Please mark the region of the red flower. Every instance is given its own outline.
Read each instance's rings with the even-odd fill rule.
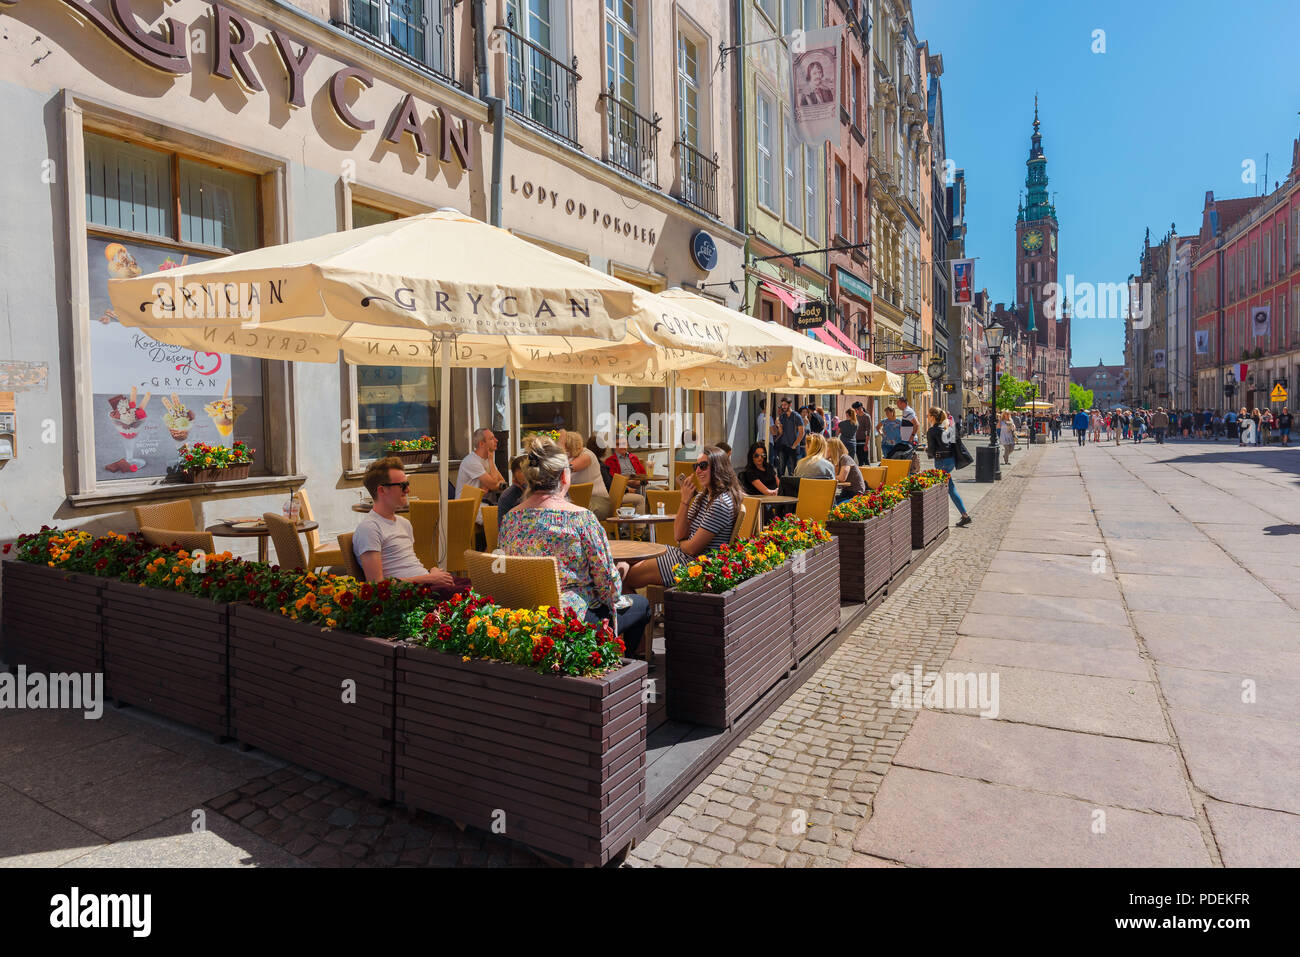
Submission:
[[[374,589],[368,582],[360,586],[359,593],[362,600],[370,600],[374,594]]]
[[[427,630],[432,628],[436,621],[436,616],[432,613],[427,613],[423,620],[423,628]]]

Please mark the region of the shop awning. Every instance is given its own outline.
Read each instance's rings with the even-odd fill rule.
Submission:
[[[824,326],[818,327],[814,330],[819,339],[825,343],[860,359],[865,359],[864,353],[836,326],[828,321]]]
[[[761,283],[761,287],[772,293],[792,311],[797,311],[808,301],[806,297],[799,293],[783,286],[771,280],[763,279]]]

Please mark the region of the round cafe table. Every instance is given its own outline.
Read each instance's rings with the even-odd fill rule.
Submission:
[[[666,552],[667,546],[658,543],[614,540],[608,542],[611,555],[616,562],[623,561],[630,563],[635,563],[646,559],[655,558]]]
[[[367,513],[371,511],[373,507],[373,502],[368,501],[361,503],[354,504],[350,507],[354,512]],[[401,513],[409,512],[409,505],[407,506],[401,506],[395,509],[396,512]]]
[[[657,524],[676,522],[676,513],[660,515],[656,514],[635,514],[626,518],[616,514],[605,520],[618,527],[619,532],[623,526],[643,525],[650,526]]]
[[[763,507],[758,526],[758,530],[762,530],[763,520],[766,516],[766,508],[781,505],[792,505],[797,504],[798,500],[797,496],[779,495],[767,495],[765,496],[756,496],[757,500],[761,503]]]
[[[268,542],[270,535],[269,529],[264,523],[256,528],[237,528],[227,522],[219,522],[209,526],[204,530],[217,538],[241,538],[256,537],[258,541],[258,561],[264,563],[268,562]],[[295,529],[299,534],[315,530],[320,527],[316,521],[298,520]]]

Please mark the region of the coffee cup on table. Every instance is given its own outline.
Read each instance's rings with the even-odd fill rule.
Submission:
[[[619,517],[630,518],[635,515],[635,508],[630,506],[622,506],[617,509]]]

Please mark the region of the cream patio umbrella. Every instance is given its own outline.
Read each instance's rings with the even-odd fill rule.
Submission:
[[[122,324],[144,329],[161,341],[185,347],[291,361],[336,362],[339,356],[362,364],[437,364],[438,368],[510,366],[512,337],[530,337],[557,342],[556,351],[626,350],[634,367],[654,360],[658,350],[723,355],[726,327],[662,301],[643,290],[452,210],[441,211],[243,253],[135,278],[109,281],[109,295]],[[445,515],[449,394],[449,376],[442,374],[440,391],[439,498]],[[440,522],[439,555],[445,557],[445,524]],[[558,337],[572,337],[575,342],[560,347]]]

